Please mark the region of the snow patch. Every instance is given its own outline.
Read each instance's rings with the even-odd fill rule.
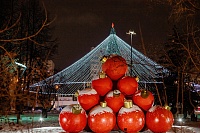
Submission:
[[[113,93],[115,92],[116,94],[120,94],[122,93],[118,90],[113,90],[115,91],[111,91],[105,96],[108,98],[109,98],[112,97],[110,98],[114,97]]]
[[[134,96],[141,96],[141,91],[139,90],[135,92]]]
[[[147,111],[150,112],[154,112],[157,108],[157,106],[153,106]]]
[[[108,107],[102,107],[99,105],[96,106],[91,110],[89,114],[90,116],[94,115],[94,116],[99,114],[108,113],[113,113],[113,111],[110,107],[106,106]]]
[[[87,94],[88,95],[97,94],[96,90],[94,89],[83,89],[85,90],[78,91],[78,92],[80,96],[83,95]]]
[[[123,107],[119,110],[119,114],[126,114],[124,113],[135,112],[133,111],[137,112],[142,111],[137,105],[133,105],[131,108],[127,108]]]
[[[72,105],[66,105],[68,106],[64,107],[60,113],[60,114],[63,113],[61,114],[66,113],[72,113]],[[84,113],[85,111],[81,106],[82,111],[81,109],[81,113]]]

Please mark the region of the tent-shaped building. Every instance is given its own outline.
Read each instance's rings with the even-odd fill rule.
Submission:
[[[162,83],[157,80],[164,73],[168,72],[166,69],[141,53],[125,42],[117,36],[113,25],[110,32],[110,33],[107,38],[98,45],[91,50],[91,51],[71,65],[63,70],[52,76],[44,80],[34,84],[30,86],[31,90],[34,91],[38,88],[42,89],[42,92],[48,92],[50,88],[58,87],[57,93],[60,94],[74,94],[77,90],[81,90],[84,89],[87,83],[91,83],[91,81],[98,78],[99,76],[99,72],[101,72],[101,66],[102,64],[100,60],[104,56],[115,54],[122,56],[131,67],[132,65],[131,72],[130,69],[127,73],[128,76],[132,71],[131,75],[136,75],[139,79],[139,87],[142,88],[146,88],[150,85],[156,83]]]

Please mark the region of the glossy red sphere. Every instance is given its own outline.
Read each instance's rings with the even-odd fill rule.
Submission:
[[[118,55],[115,55],[107,59],[105,63],[102,64],[102,70],[113,80],[117,80],[124,76],[126,72],[128,69],[128,67],[125,59],[122,57]]]
[[[150,91],[149,92],[148,90],[146,95],[141,94],[144,92],[141,90],[137,90],[134,94],[132,98],[134,104],[138,105],[140,108],[146,111],[148,110],[153,106],[154,102],[154,97]]]
[[[107,106],[109,106],[116,114],[121,108],[122,106],[123,108],[125,96],[118,90],[113,90],[115,91],[111,91],[106,95],[104,100],[107,102]]]
[[[106,78],[100,78],[92,81],[92,86],[97,92],[100,96],[105,96],[108,92],[112,90],[112,86],[113,86],[112,80],[108,77],[104,77]]]
[[[170,110],[165,109],[164,107],[158,106],[154,106],[152,107],[147,111],[146,116],[146,124],[147,128],[151,130],[153,132],[157,133],[166,132],[171,129],[172,126],[174,121],[173,115]]]
[[[81,105],[84,110],[89,110],[96,105],[99,104],[99,98],[100,100],[99,94],[96,92],[97,91],[91,88],[87,88],[78,92],[79,93],[78,96],[78,101],[80,105]]]
[[[108,107],[102,107],[99,105],[98,105],[91,109],[90,113],[89,111],[88,120],[88,125],[93,132],[100,133],[106,133],[110,132],[113,129],[116,124],[116,117],[111,108],[107,106]]]
[[[122,93],[126,96],[127,95],[131,95],[135,93],[138,88],[138,83],[134,77],[127,76],[122,78],[118,81],[117,86],[117,87],[120,91]]]
[[[74,114],[72,111],[72,106],[69,105],[62,109],[62,110],[59,115],[59,123],[63,130],[65,130],[67,132],[79,132],[83,130],[86,126],[87,122],[87,116],[85,111],[83,110],[78,114]]]
[[[117,122],[119,127],[123,132],[132,133],[136,133],[143,129],[143,128],[145,124],[145,116],[143,112],[137,105],[133,105],[133,107],[129,108],[122,107],[119,111],[117,118]]]

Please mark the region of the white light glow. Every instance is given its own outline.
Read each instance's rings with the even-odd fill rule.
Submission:
[[[40,122],[43,122],[44,120],[41,116],[39,119]]]
[[[100,61],[101,57],[114,54],[113,53],[113,51],[116,55],[116,53],[121,56],[125,59],[127,64],[129,64],[133,63],[133,69],[132,74],[137,76],[140,80],[139,81],[139,87],[141,88],[145,88],[152,87],[151,83],[161,83],[162,85],[162,82],[155,82],[154,78],[155,79],[160,77],[159,75],[164,73],[164,69],[166,73],[169,71],[161,66],[132,47],[121,39],[115,34],[110,34],[107,38],[98,45],[91,50],[91,51],[81,58],[74,63],[67,67],[61,71],[44,80],[41,81],[30,86],[30,91],[36,91],[38,86],[42,87],[43,90],[44,88],[44,94],[46,89],[48,91],[49,87],[46,87],[46,85],[52,85],[52,86],[56,84],[60,85],[60,87],[57,91],[57,93],[62,94],[75,94],[73,93],[80,89],[84,89],[84,88],[88,82],[89,83],[94,79],[99,76],[99,72],[103,71],[102,70],[102,62]],[[130,34],[130,36],[134,35],[134,31],[130,31],[126,34]],[[130,75],[130,70],[128,70],[126,75]],[[133,62],[131,62],[130,58],[131,60],[132,58]]]

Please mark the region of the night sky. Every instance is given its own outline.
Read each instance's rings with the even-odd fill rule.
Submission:
[[[116,33],[121,39],[130,44],[130,36],[126,34],[130,29],[135,31],[137,33],[133,38],[133,47],[139,51],[143,52],[141,47],[141,37],[143,37],[145,46],[147,50],[147,56],[151,58],[153,54],[157,54],[156,53],[161,50],[158,50],[166,40],[169,32],[168,19],[168,14],[169,12],[167,7],[163,5],[154,5],[149,3],[144,0],[45,0],[45,5],[48,11],[51,15],[51,17],[56,17],[55,21],[51,26],[56,28],[53,32],[53,37],[58,39],[59,46],[58,50],[58,54],[55,55],[53,60],[57,69],[61,70],[65,68],[73,63],[82,57],[89,52],[91,47],[95,47],[99,44],[109,35],[111,27],[111,23],[114,23],[115,27]],[[139,23],[141,27],[142,35],[140,34],[139,29]]]

